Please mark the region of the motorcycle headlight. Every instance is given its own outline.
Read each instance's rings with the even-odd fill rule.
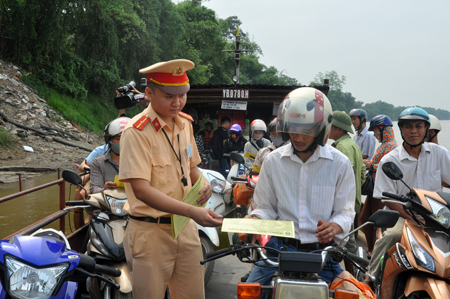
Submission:
[[[274,298],[329,298],[329,290],[328,286],[325,282],[321,281],[307,282],[309,281],[297,281],[286,279],[277,279],[274,283],[274,291],[275,295]]]
[[[108,196],[106,194],[106,200],[107,200],[109,204],[111,209],[111,213],[117,216],[125,216],[128,214],[123,208],[125,204],[128,201],[125,199],[118,199],[114,197]]]
[[[450,227],[450,210],[444,205],[435,200],[430,198],[430,197],[425,196],[425,197],[430,205],[434,216],[437,221],[444,227],[447,229]]]
[[[406,227],[408,239],[417,264],[428,270],[432,272],[435,272],[435,264],[433,259],[418,243],[414,237],[409,227]]]
[[[209,173],[208,174],[208,180],[211,186],[213,192],[218,193],[225,193],[226,185],[226,181],[215,176]]]
[[[96,249],[97,248],[103,255],[108,256],[109,256],[108,250],[107,250],[105,246],[102,242],[98,237],[94,230],[95,229],[90,228],[90,240]]]
[[[35,268],[19,261],[11,257],[7,256],[5,259],[6,261],[6,265],[9,278],[9,291],[12,297],[23,299],[35,298],[44,299],[50,298],[54,290],[61,278],[68,268],[69,265],[65,264],[43,268]]]

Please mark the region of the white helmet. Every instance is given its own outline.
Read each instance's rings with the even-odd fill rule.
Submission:
[[[264,121],[260,119],[255,119],[251,122],[250,127],[250,129],[252,133],[258,130],[262,131],[267,132],[266,125]]]
[[[121,134],[123,130],[128,123],[131,119],[128,117],[120,117],[116,119],[115,119],[106,125],[104,132],[105,143],[109,144],[114,136]]]
[[[429,130],[434,130],[441,131],[442,129],[439,119],[435,116],[431,114],[429,114],[430,126]]]
[[[284,99],[279,108],[277,119],[277,132],[286,133],[292,133],[313,136],[317,138],[315,140],[318,145],[323,146],[327,141],[331,127],[332,121],[332,108],[327,96],[315,88],[307,87],[301,87],[290,92]]]

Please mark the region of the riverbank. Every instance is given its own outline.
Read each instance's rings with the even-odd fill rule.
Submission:
[[[0,127],[12,137],[6,148],[0,146],[0,183],[11,183],[18,180],[17,173],[22,173],[22,180],[46,172],[61,169],[75,169],[75,164],[81,163],[93,148],[104,143],[103,137],[95,133],[84,130],[76,124],[65,119],[50,106],[31,88],[21,81],[22,76],[26,75],[22,70],[11,64],[0,60]]]

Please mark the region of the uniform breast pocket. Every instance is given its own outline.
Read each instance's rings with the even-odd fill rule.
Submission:
[[[160,156],[156,156],[152,163],[151,185],[156,188],[161,187],[163,186],[171,183],[173,179],[171,175],[170,174],[170,169],[172,161],[171,160],[169,155],[158,155]]]
[[[313,214],[323,216],[327,216],[331,215],[333,205],[335,188],[328,186],[312,186],[311,196],[310,201],[310,209]]]

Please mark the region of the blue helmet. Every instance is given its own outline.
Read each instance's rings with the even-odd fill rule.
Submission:
[[[367,119],[367,112],[365,110],[361,109],[353,109],[349,112],[349,116],[352,117],[359,117],[361,119],[363,117],[364,117],[366,121]]]
[[[373,131],[376,127],[383,126],[393,126],[393,124],[391,120],[387,115],[381,114],[372,118],[371,122],[370,120],[370,125],[368,129],[369,131]]]
[[[430,126],[430,118],[428,113],[423,109],[419,107],[411,107],[406,109],[399,115],[398,122],[398,126],[401,127],[403,122],[407,120],[421,120],[425,121],[428,126]]]

